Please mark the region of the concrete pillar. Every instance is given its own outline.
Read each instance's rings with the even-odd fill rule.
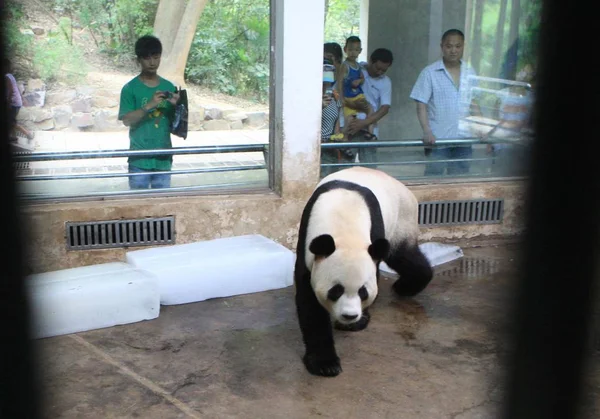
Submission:
[[[361,43],[363,50],[359,57],[359,61],[368,61],[368,50],[369,20],[369,8],[370,0],[360,0],[360,10],[359,31],[359,35],[361,39]]]
[[[416,106],[409,96],[413,86],[421,70],[427,65],[441,57],[440,46],[441,36],[445,30],[452,28],[464,30],[466,11],[466,0],[397,0],[392,2],[388,0],[369,0],[368,17],[368,54],[378,48],[389,48],[394,55],[394,62],[388,73],[393,87],[391,112],[380,123],[380,138],[386,140],[404,139],[405,140],[422,138],[422,133],[416,115]]]
[[[270,164],[272,168],[271,187],[285,198],[307,197],[319,179],[320,167],[320,143],[323,51],[324,35],[324,0],[272,0],[271,4],[272,44],[271,95],[270,100],[271,134],[273,138]],[[301,59],[297,52],[302,50]]]

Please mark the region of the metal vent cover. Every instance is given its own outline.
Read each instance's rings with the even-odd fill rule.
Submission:
[[[30,162],[26,161],[15,161],[17,162],[13,162],[13,167],[15,171],[22,171],[29,170],[30,168]],[[31,152],[18,152],[17,155],[30,155],[33,153]]]
[[[175,220],[173,215],[165,217],[124,220],[84,222],[66,222],[66,241],[68,250],[81,250],[130,247],[136,246],[167,245],[175,243]]]
[[[418,217],[419,225],[425,227],[455,225],[476,224],[493,224],[502,222],[504,206],[504,199],[479,199],[477,200],[457,200],[439,201],[421,202],[419,205],[419,213]]]

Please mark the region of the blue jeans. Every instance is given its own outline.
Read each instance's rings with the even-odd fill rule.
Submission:
[[[141,169],[131,165],[129,165],[129,173],[148,173],[144,175],[129,176],[129,185],[131,189],[165,188],[169,188],[171,180],[171,174],[152,174],[152,170]]]
[[[426,164],[424,175],[427,176],[443,176],[446,168],[447,170],[447,175],[458,175],[468,173],[470,168],[470,161],[437,162],[434,161]],[[471,158],[472,154],[472,146],[465,146],[463,147],[454,147],[432,148],[429,157],[431,160],[462,159]]]

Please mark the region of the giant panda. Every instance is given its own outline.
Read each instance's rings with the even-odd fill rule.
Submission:
[[[379,170],[360,167],[354,167],[332,173],[321,180],[306,204],[300,221],[294,277],[296,310],[305,348],[304,365],[311,374],[323,376],[336,376],[343,370],[336,352],[333,337],[333,326],[340,330],[357,331],[366,328],[370,319],[368,308],[378,295],[378,268],[382,260],[400,275],[392,287],[399,296],[414,296],[423,290],[432,279],[433,271],[428,261],[418,247],[418,202],[412,192],[399,181]]]

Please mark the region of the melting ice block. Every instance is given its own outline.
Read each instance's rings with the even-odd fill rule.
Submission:
[[[224,297],[282,288],[292,285],[295,256],[289,249],[261,235],[246,235],[172,246],[133,251],[126,253],[126,260],[132,266],[149,272],[158,279],[162,305],[182,304],[201,301],[212,298]]]
[[[434,242],[427,242],[419,245],[420,249],[428,260],[431,266],[434,267],[457,259],[464,256],[461,248],[457,246]],[[397,275],[397,273],[390,268],[384,261],[380,265],[380,270],[388,274]]]
[[[33,320],[33,338],[41,338],[85,331],[157,318],[160,310],[160,299],[157,282],[149,273],[138,270],[125,263],[107,263],[32,275],[27,278],[28,289],[31,300]]]

